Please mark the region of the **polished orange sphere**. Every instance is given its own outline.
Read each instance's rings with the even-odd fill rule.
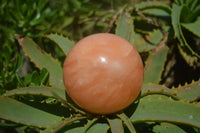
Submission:
[[[143,69],[143,63],[139,54],[133,46],[126,40],[116,35],[108,33],[98,33],[86,37],[81,40],[72,48],[67,57],[64,63],[63,72],[64,83],[68,94],[75,103],[85,110],[92,113],[99,114],[108,114],[115,113],[122,110],[131,104],[135,100],[139,93],[142,86],[144,74]]]

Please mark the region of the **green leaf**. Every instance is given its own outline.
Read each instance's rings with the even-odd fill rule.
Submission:
[[[195,56],[199,57],[199,55],[193,51],[194,50],[190,47],[185,38],[182,31],[180,21],[181,14],[184,10],[186,8],[184,8],[186,5],[179,6],[175,4],[174,4],[172,8],[172,24],[175,34],[175,35],[178,39],[180,42],[182,48],[183,46],[183,49],[188,49],[186,50],[190,52],[190,55],[191,53],[194,57]]]
[[[23,59],[22,55],[18,55],[16,61],[15,68],[13,68],[17,71],[15,72],[18,72],[23,64]]]
[[[129,13],[130,12],[124,11],[121,15],[118,21],[117,27],[116,30],[116,35],[118,35],[122,37],[127,40],[132,44],[134,43],[134,30],[133,23],[133,19]]]
[[[63,22],[61,23],[62,24],[54,27],[53,28],[58,32],[62,32],[64,28],[65,28],[71,24],[72,24],[75,18],[72,16],[71,17],[69,16],[65,18],[63,18]],[[53,31],[54,31],[54,30],[53,29]]]
[[[137,33],[135,35],[135,40],[134,47],[136,48],[138,52],[144,52],[149,51],[155,48],[155,45],[151,44],[152,43],[147,42],[143,36]]]
[[[174,0],[176,4],[180,5],[181,4],[181,0]]]
[[[144,84],[142,87],[141,91],[141,95],[143,95],[149,92],[161,92],[162,91],[168,93],[175,94],[175,91],[166,87],[167,86],[152,83],[146,83],[148,84]]]
[[[45,84],[45,83],[47,79],[49,74],[46,68],[44,68],[41,70],[40,77],[40,85]]]
[[[147,95],[157,94],[164,95],[171,97],[174,99],[178,100],[182,98],[175,95],[177,95],[177,91],[170,89],[162,85],[150,83],[146,83],[148,84],[143,84],[141,91],[141,97],[143,97]]]
[[[191,22],[193,18],[192,15],[193,14],[189,8],[188,6],[184,5],[182,9],[181,8],[181,13],[180,22],[183,23],[187,23]]]
[[[200,19],[196,20],[195,22],[191,23],[182,23],[181,25],[188,30],[198,37],[200,38],[200,25],[199,27],[200,23]]]
[[[193,10],[194,10],[197,5],[199,0],[193,0],[192,4],[190,9]]]
[[[36,9],[37,9],[38,12],[42,12],[42,11],[48,3],[48,0],[39,0],[37,5],[38,5]]]
[[[35,70],[32,74],[31,83],[32,86],[39,86],[40,84],[40,76],[38,72],[36,71]]]
[[[50,39],[56,43],[61,49],[64,53],[66,55],[67,55],[74,45],[74,42],[71,41],[67,38],[60,35],[54,34],[50,34],[45,36]]]
[[[184,99],[185,101],[185,99],[190,101],[191,102],[192,102],[199,99],[200,97],[200,80],[198,81],[192,82],[191,84],[187,84],[183,86],[177,87],[179,88],[170,89],[162,85],[154,84],[150,83],[146,84],[143,85],[141,91],[141,97],[143,97],[147,95],[157,94],[164,95],[171,97],[176,100]]]
[[[75,8],[76,9],[80,9],[82,3],[80,1],[76,0],[73,0],[69,2],[71,2],[71,3]]]
[[[88,120],[87,124],[85,126],[84,133],[86,133],[89,128],[99,119],[97,118],[93,118],[92,120]]]
[[[159,83],[159,82],[161,78],[165,63],[168,51],[166,47],[165,49],[156,54],[152,52],[151,54],[148,58],[146,62],[145,68],[144,79],[144,84],[147,83],[151,82],[154,83]]]
[[[8,35],[13,36],[15,33],[15,31],[9,27],[4,26],[6,25],[0,24],[0,29],[8,34]],[[10,40],[12,38],[11,36]]]
[[[34,18],[29,22],[30,26],[32,26],[32,27],[37,25],[43,22],[44,21],[46,16],[44,15],[41,16],[40,13],[36,13]]]
[[[189,54],[185,51],[184,50],[180,45],[178,45],[178,49],[180,53],[183,58],[187,63],[190,67],[196,66],[195,65],[198,61],[198,57],[194,56],[193,56]]]
[[[58,95],[64,99],[66,99],[65,92],[65,90],[53,87],[28,87],[24,88],[20,88],[14,89],[10,91],[6,91],[8,92],[4,93],[4,96],[8,96],[23,95],[28,95],[26,94],[33,95],[39,95],[48,97],[52,97],[56,98],[52,93],[52,91],[56,93]]]
[[[46,28],[42,30],[37,32],[37,35],[36,33],[28,32],[26,35],[30,37],[37,38],[35,37],[40,37],[45,33],[46,33],[48,29]]]
[[[114,133],[124,133],[124,128],[123,127],[122,120],[118,118],[113,118],[115,119],[107,119],[110,126],[111,132]]]
[[[88,129],[87,133],[107,133],[108,129],[109,129],[109,127],[107,123],[97,123],[95,124]]]
[[[68,118],[67,118],[63,120],[57,122],[50,126],[46,129],[43,131],[40,132],[43,133],[54,133],[63,132],[68,130],[70,129],[66,129],[69,127],[70,123],[73,124],[73,122],[78,120],[85,119],[85,117],[70,117]]]
[[[170,14],[161,9],[144,9],[146,10],[142,11],[143,14],[152,15],[150,16],[155,16],[163,18],[170,18]]]
[[[159,95],[151,95],[141,98],[134,113],[133,114],[130,118],[133,123],[138,123],[148,121],[154,121],[171,122],[179,124],[184,124],[189,125],[200,128],[200,107],[195,104],[191,104],[187,102],[182,101],[176,101],[172,100],[169,96],[169,98],[165,96]]]
[[[65,88],[63,82],[63,73],[62,68],[59,62],[49,55],[48,55],[36,45],[34,41],[27,37],[18,40],[23,49],[23,50],[28,57],[30,58],[33,63],[35,63],[38,68],[43,69],[41,68],[45,68],[49,71],[50,77],[50,83],[52,86],[56,86],[56,87],[64,89]]]
[[[1,126],[4,127],[16,127],[20,125],[21,124],[17,124],[7,123],[0,123],[0,128]]]
[[[15,3],[16,10],[14,14],[18,17],[19,21],[20,19],[24,19],[24,16],[22,10],[21,11],[22,7],[21,9],[22,2],[17,0],[14,0],[14,5]]]
[[[181,5],[186,4],[186,0],[180,0],[181,4]]]
[[[162,40],[163,36],[163,35],[160,30],[153,30],[153,32],[151,32],[145,37],[147,38],[145,38],[139,34],[137,32],[135,35],[135,40],[134,47],[140,52],[144,52],[149,51],[155,48],[157,44],[160,44],[158,43]]]
[[[191,16],[191,20],[195,20],[199,15],[200,17],[200,4],[199,4],[192,13]]]
[[[23,124],[30,126],[37,126],[35,127],[44,128],[48,126],[46,125],[50,125],[57,121],[61,120],[61,117],[41,110],[28,105],[20,102],[11,98],[7,97],[0,97],[0,118],[3,119],[18,123]]]
[[[141,3],[136,5],[135,7],[140,10],[143,11],[147,9],[161,9],[166,12],[166,13],[171,14],[171,10],[170,6],[162,2],[143,2]]]
[[[190,9],[191,11],[191,7],[194,2],[195,1],[199,1],[197,0],[192,0],[194,1],[188,0],[186,0],[186,3],[187,5]]]
[[[125,124],[128,128],[131,133],[136,133],[136,131],[134,127],[133,126],[133,125],[130,120],[126,115],[127,114],[122,113],[117,115],[122,121],[124,121]]]
[[[82,126],[76,126],[72,128],[71,128],[68,130],[63,133],[83,133],[84,129],[84,127]]]
[[[158,44],[161,40],[162,40],[163,36],[162,32],[159,30],[152,30],[154,31],[149,34],[149,38],[146,39],[150,42],[148,43],[150,43],[154,45]]]
[[[153,128],[153,132],[156,133],[186,133],[186,131],[185,131],[181,128],[173,124],[169,123],[166,123],[164,122],[159,125],[154,126]]]
[[[180,97],[181,97],[188,100],[193,101],[198,100],[200,97],[200,80],[195,82],[194,82],[190,84],[185,84],[187,85],[181,86],[179,87],[174,89],[174,90],[179,92],[176,94]]]
[[[30,106],[34,108],[36,108],[42,111],[44,111],[51,114],[62,117],[63,120],[65,118],[63,117],[67,117],[71,116],[71,112],[72,113],[69,108],[63,106],[59,103],[53,98],[48,98],[44,99],[43,97],[37,97],[33,98],[33,96],[29,95],[30,96],[25,96],[18,99],[21,99],[20,102]],[[52,101],[49,100],[52,99]],[[53,123],[54,124],[57,122]]]
[[[185,45],[183,40],[181,36],[181,32],[180,34],[181,30],[180,21],[181,11],[184,6],[182,5],[183,6],[179,6],[175,4],[174,4],[172,8],[172,24],[175,34],[175,35],[179,40],[182,46],[184,46]]]

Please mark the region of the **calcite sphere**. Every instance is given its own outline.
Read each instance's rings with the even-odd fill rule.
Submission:
[[[122,110],[131,104],[137,97],[139,93],[142,86],[144,74],[143,69],[143,63],[139,54],[133,46],[126,40],[116,35],[108,33],[98,33],[86,37],[81,40],[72,48],[67,57],[64,63],[63,72],[64,84],[66,88],[67,93],[75,103],[85,110],[91,113],[100,114],[108,114],[115,113]]]

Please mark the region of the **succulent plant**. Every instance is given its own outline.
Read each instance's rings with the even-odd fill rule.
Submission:
[[[161,2],[157,3],[149,2],[141,3],[132,8],[125,7],[119,11],[120,15],[117,20],[117,24],[115,34],[122,37],[130,42],[138,51],[142,55],[145,66],[144,71],[144,82],[140,93],[138,97],[130,106],[119,112],[111,114],[103,115],[89,113],[78,106],[72,101],[66,92],[63,81],[63,75],[62,62],[54,58],[39,47],[35,41],[29,37],[18,37],[18,41],[25,54],[39,69],[45,71],[39,76],[35,76],[41,79],[37,82],[40,86],[34,86],[18,88],[5,92],[0,98],[0,118],[21,125],[25,125],[38,128],[42,133],[57,132],[63,132],[67,133],[80,132],[113,132],[111,133],[135,132],[200,132],[200,108],[199,104],[200,96],[200,80],[194,81],[170,88],[162,84],[163,78],[165,78],[165,73],[169,72],[167,65],[169,62],[168,56],[173,52],[174,47],[170,43],[176,44],[176,45],[184,59],[191,65],[198,64],[199,54],[187,41],[182,30],[184,27],[184,32],[192,32],[195,37],[199,37],[199,31],[195,27],[199,27],[199,14],[200,8],[198,0],[194,0],[194,3],[189,0],[176,0],[172,7]],[[75,44],[73,41],[61,35],[52,33],[45,36],[56,44],[66,56]],[[49,80],[49,84],[45,86],[40,81]],[[189,15],[186,17],[180,17],[183,12]],[[161,24],[156,23],[157,18]]]

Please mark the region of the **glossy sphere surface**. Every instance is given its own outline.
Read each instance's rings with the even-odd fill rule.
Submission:
[[[86,111],[97,114],[108,114],[117,112],[125,108],[129,105],[135,100],[139,93],[142,86],[143,80],[143,64],[141,58],[139,54],[136,50],[129,42],[122,38],[116,35],[107,33],[97,33],[84,38],[77,43],[72,49],[69,53],[64,63],[63,73],[64,83],[68,94],[76,104],[77,104]]]

